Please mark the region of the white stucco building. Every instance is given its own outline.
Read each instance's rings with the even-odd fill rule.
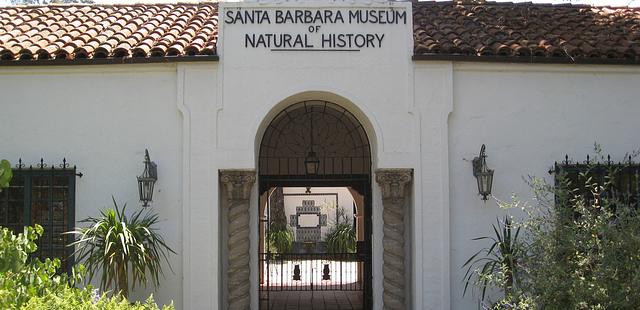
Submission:
[[[69,208],[65,225],[72,225],[110,205],[111,197],[139,209],[136,176],[141,173],[145,148],[159,169],[151,208],[162,217],[161,233],[178,254],[171,256],[172,272],[168,272],[154,295],[161,304],[173,300],[178,309],[266,309],[261,302],[261,227],[266,194],[273,187],[338,187],[351,190],[354,198],[352,214],[366,217],[359,225],[363,268],[362,309],[477,309],[477,297],[463,294],[463,262],[483,245],[470,239],[488,234],[496,217],[503,214],[493,199],[509,200],[513,193],[526,200],[532,195],[522,176],[534,175],[552,179],[547,170],[565,157],[582,161],[597,141],[616,162],[639,147],[640,83],[640,10],[522,4],[423,3],[375,1],[256,1],[163,5],[61,5],[0,8],[0,157],[38,169],[42,157],[48,169],[65,159],[81,173],[63,206]],[[495,170],[492,197],[485,203],[478,194],[471,161],[485,143],[488,167]],[[304,156],[310,148],[319,155],[320,172],[312,176],[304,172]],[[21,223],[5,219],[3,225],[48,221],[21,210]],[[5,197],[0,207],[7,211],[24,202]],[[41,205],[54,218],[57,204]],[[134,296],[144,297],[153,289],[135,291]],[[315,123],[308,141],[307,119]]]

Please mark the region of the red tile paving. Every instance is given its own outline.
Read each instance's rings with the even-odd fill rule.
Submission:
[[[268,293],[268,299],[261,300],[261,309],[278,310],[359,310],[363,309],[363,300],[361,291],[276,291]]]

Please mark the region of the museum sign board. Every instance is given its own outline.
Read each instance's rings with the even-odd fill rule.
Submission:
[[[223,7],[221,14],[221,19],[225,29],[225,39],[234,42],[232,48],[253,49],[262,49],[274,52],[317,51],[356,52],[367,49],[380,49],[390,44],[391,30],[395,28],[405,28],[410,22],[410,15],[404,7],[345,7],[287,8],[279,6],[275,7]]]

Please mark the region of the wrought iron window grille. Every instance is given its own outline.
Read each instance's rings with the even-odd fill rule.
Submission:
[[[65,157],[60,164],[47,164],[42,157],[38,163],[27,165],[20,158],[13,168],[13,177],[8,188],[0,193],[0,225],[12,229],[17,233],[22,232],[24,226],[39,224],[44,227],[44,235],[37,241],[38,249],[34,254],[38,258],[59,258],[62,263],[62,269],[69,273],[74,260],[70,256],[73,249],[67,246],[74,238],[70,235],[63,235],[62,233],[72,230],[75,225],[75,185],[76,177],[83,177],[82,173],[78,172],[76,166],[70,166]]]
[[[623,161],[615,162],[611,160],[611,156],[607,155],[606,159],[594,160],[587,154],[585,161],[574,161],[570,160],[568,155],[565,155],[565,159],[560,162],[555,162],[549,173],[555,176],[555,184],[556,188],[564,184],[559,183],[564,182],[567,189],[576,195],[580,195],[585,198],[586,202],[590,204],[599,203],[596,199],[607,199],[615,210],[619,207],[631,208],[637,211],[640,203],[640,163],[634,161],[631,155],[626,156]],[[604,189],[595,197],[589,189],[591,185],[596,185]]]

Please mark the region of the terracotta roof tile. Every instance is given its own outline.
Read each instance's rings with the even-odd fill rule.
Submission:
[[[480,0],[458,0],[454,2],[413,2],[414,50],[416,56],[465,56],[505,58],[581,59],[611,59],[640,61],[640,9],[521,3],[497,3]],[[70,5],[24,6],[0,8],[0,61],[24,59],[92,59],[118,57],[142,58],[172,56],[216,55],[218,32],[218,3],[201,3],[197,4],[119,5]]]
[[[143,58],[150,57],[212,55],[216,54],[218,18],[218,3],[193,4],[121,5],[86,5],[78,4],[68,5],[24,6],[0,8],[0,61],[34,59],[83,59],[121,57]]]
[[[594,7],[579,5],[560,5],[521,3],[507,3],[485,2],[481,0],[460,0],[451,2],[414,2],[413,7],[414,31],[414,55],[419,56],[455,56],[459,55],[476,56],[538,57],[574,60],[578,58],[626,60],[640,62],[640,8],[628,8]]]

